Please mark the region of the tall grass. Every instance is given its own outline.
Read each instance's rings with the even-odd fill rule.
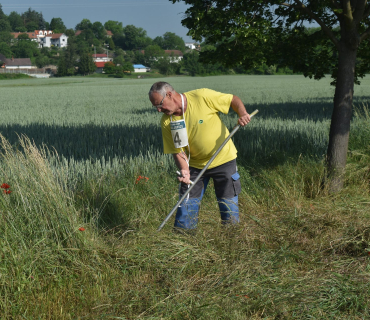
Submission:
[[[190,235],[174,233],[171,220],[160,233],[155,230],[178,200],[175,168],[170,158],[161,154],[160,134],[154,124],[160,118],[146,110],[125,108],[121,127],[114,111],[111,124],[103,122],[109,111],[100,120],[91,113],[92,122],[78,123],[78,116],[87,112],[82,104],[73,114],[76,119],[66,121],[62,113],[49,123],[49,109],[20,119],[2,118],[0,141],[0,184],[9,183],[12,193],[0,193],[0,319],[323,319],[366,319],[370,317],[368,288],[370,240],[369,218],[370,188],[369,155],[370,121],[366,107],[357,109],[352,125],[347,172],[343,192],[330,196],[321,185],[324,174],[323,158],[328,128],[328,119],[325,112],[317,114],[322,105],[299,104],[296,110],[288,102],[273,105],[269,103],[257,106],[261,110],[248,127],[239,131],[235,138],[239,151],[238,165],[243,187],[240,197],[241,224],[237,227],[225,228],[221,226],[217,205],[211,184],[202,202],[198,232]],[[55,82],[12,82],[20,88],[54,84],[63,91],[65,86],[90,89],[98,84],[95,80],[75,79],[69,80],[59,79]],[[224,86],[225,77],[204,78],[214,88]],[[180,87],[193,86],[180,78],[174,78]],[[224,119],[231,127],[237,118],[231,116]],[[14,131],[32,135],[12,136]],[[134,81],[129,85],[141,87],[142,83]],[[47,146],[43,145],[44,141],[54,141]],[[306,108],[316,108],[311,114]],[[144,125],[142,118],[150,118]],[[256,83],[263,79],[256,76]]]

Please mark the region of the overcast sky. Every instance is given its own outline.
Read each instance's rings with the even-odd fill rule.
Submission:
[[[21,14],[30,8],[38,12],[42,12],[45,21],[50,22],[52,18],[61,18],[67,28],[74,28],[83,19],[89,19],[92,23],[99,21],[104,25],[105,21],[112,20],[122,22],[122,26],[131,25],[142,28],[147,31],[147,35],[153,39],[157,36],[162,36],[167,32],[172,32],[181,37],[186,42],[192,42],[191,38],[187,36],[188,29],[180,25],[187,7],[183,2],[173,4],[168,0],[63,0],[0,0],[4,13],[8,15],[10,12],[15,11]]]

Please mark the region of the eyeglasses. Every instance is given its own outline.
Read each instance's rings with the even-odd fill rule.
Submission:
[[[161,108],[164,100],[167,95],[168,94],[166,94],[161,101],[160,104],[156,105],[153,105],[154,108]]]

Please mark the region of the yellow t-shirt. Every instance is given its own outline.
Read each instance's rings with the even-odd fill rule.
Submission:
[[[228,136],[229,132],[227,128],[221,120],[218,113],[221,112],[225,114],[229,112],[230,106],[233,96],[232,94],[226,94],[207,89],[199,89],[184,93],[187,99],[187,108],[185,112],[185,120],[190,150],[190,166],[201,169],[205,166],[213,155]],[[162,134],[163,138],[164,153],[168,154],[179,153],[181,149],[175,148],[170,129],[171,116],[163,114],[161,121]],[[223,164],[236,158],[237,156],[237,151],[231,139],[230,139],[210,165],[209,169]],[[172,121],[181,120],[184,116],[172,116]]]

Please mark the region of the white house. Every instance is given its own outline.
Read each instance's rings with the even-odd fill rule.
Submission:
[[[186,42],[185,41],[185,46],[190,49],[193,50],[200,50],[200,45],[196,43]]]
[[[27,34],[30,40],[33,41],[37,42],[39,47],[40,48],[44,46],[43,43],[45,36],[50,35],[53,33],[51,30],[36,30],[33,32],[16,32],[10,33],[13,35],[14,39],[18,39],[18,36],[22,34]]]
[[[135,64],[133,65],[134,69],[134,72],[149,72],[150,70],[150,68],[144,66],[144,65],[139,64]]]
[[[185,46],[193,50],[196,48],[195,43],[185,42]]]
[[[42,39],[43,43],[43,47],[52,47],[52,46],[61,48],[66,47],[67,47],[68,37],[63,33],[59,33],[57,34],[48,34],[44,37]]]

